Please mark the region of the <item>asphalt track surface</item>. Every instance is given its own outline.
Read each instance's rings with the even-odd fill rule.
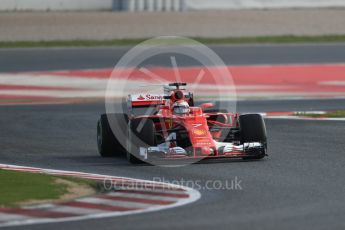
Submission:
[[[95,48],[40,48],[18,49],[0,49],[0,72],[38,71],[47,70],[63,70],[82,69],[105,68],[113,67],[120,59],[131,47],[99,47]],[[268,64],[298,64],[321,63],[336,63],[345,61],[345,44],[340,44],[304,45],[235,45],[231,46],[219,45],[210,46],[222,59],[228,65]],[[171,66],[169,59],[169,54],[156,56],[147,61],[159,66]],[[199,63],[189,58],[180,55],[176,55],[177,65],[182,66],[200,65]]]
[[[95,220],[15,227],[10,229],[149,229],[278,229],[345,229],[345,209],[344,158],[345,146],[344,142],[345,126],[343,122],[323,121],[267,120],[269,157],[261,161],[227,161],[207,162],[176,168],[165,168],[147,165],[137,166],[130,165],[125,159],[117,158],[103,159],[98,156],[96,145],[96,122],[100,113],[104,112],[104,104],[62,105],[12,106],[0,107],[0,125],[1,163],[5,163],[50,168],[71,170],[148,179],[163,178],[167,181],[180,180],[200,181],[217,180],[226,181],[238,177],[241,181],[242,190],[200,190],[202,196],[200,200],[192,204],[174,209],[150,213]],[[345,109],[345,100],[319,100],[247,101],[239,102],[238,107],[239,112]],[[7,66],[1,65],[1,71],[52,69],[78,68],[85,67],[78,64],[68,63],[66,59],[61,58],[62,64],[53,62],[48,57],[26,66],[23,57],[18,57],[17,61]],[[316,48],[305,54],[305,62],[345,62],[345,57],[341,58],[345,45],[333,58],[331,47],[328,54],[332,58],[321,60],[306,57],[312,55]],[[38,50],[18,51],[0,51],[0,59],[7,61],[4,52],[26,52],[30,55]],[[266,56],[265,63],[277,63],[274,51],[270,59]],[[304,63],[297,56],[286,63]],[[71,57],[64,52],[60,52],[71,61]],[[261,64],[252,59],[250,64]],[[95,63],[90,63],[90,68],[97,67]],[[301,50],[310,48],[302,46]],[[323,52],[328,50],[326,45]],[[275,46],[279,49],[286,48]]]

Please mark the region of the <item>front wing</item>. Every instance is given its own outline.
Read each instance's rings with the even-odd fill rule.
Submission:
[[[211,151],[211,154],[207,155],[198,154],[196,150],[185,149],[181,147],[175,147],[171,148],[166,144],[164,143],[158,146],[145,148],[143,147],[140,148],[139,157],[144,160],[146,160],[154,158],[171,160],[176,159],[193,159],[216,158],[236,158],[251,157],[260,155],[265,154],[266,150],[265,144],[257,142],[247,143],[237,145],[237,144],[221,142],[215,142],[217,151]]]

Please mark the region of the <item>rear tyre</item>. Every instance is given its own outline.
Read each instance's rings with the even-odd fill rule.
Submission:
[[[128,135],[127,152],[127,160],[131,163],[133,164],[144,163],[140,158],[140,147],[147,147],[154,146],[155,144],[155,128],[154,123],[152,120],[148,119],[135,119],[130,122],[130,127]]]
[[[99,154],[103,157],[113,157],[118,156],[125,155],[126,150],[121,143],[125,143],[124,140],[119,141],[115,136],[112,131],[110,124],[115,128],[124,132],[124,136],[127,131],[122,129],[128,124],[121,124],[123,123],[127,123],[126,120],[129,120],[125,114],[102,114],[100,118],[97,123],[97,142],[98,150]]]
[[[259,114],[247,114],[239,116],[240,132],[240,140],[241,144],[253,142],[258,142],[264,145],[264,149],[262,150],[258,150],[258,152],[252,156],[242,158],[245,159],[261,159],[265,157],[267,149],[267,137],[265,123],[261,115]]]

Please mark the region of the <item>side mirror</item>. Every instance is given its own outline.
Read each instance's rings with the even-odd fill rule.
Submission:
[[[212,103],[202,103],[204,104],[200,104],[202,105],[200,106],[202,110],[206,110],[205,109],[214,107],[214,104]]]

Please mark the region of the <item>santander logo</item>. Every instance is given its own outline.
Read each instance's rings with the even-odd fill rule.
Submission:
[[[164,99],[162,95],[154,95],[148,94],[144,95],[144,96],[140,94],[139,96],[135,96],[138,98],[135,100],[142,101],[162,101]]]
[[[163,96],[157,95],[153,95],[147,94],[146,97],[147,100],[163,100]]]
[[[141,95],[136,99],[139,100],[145,100],[145,98]]]

